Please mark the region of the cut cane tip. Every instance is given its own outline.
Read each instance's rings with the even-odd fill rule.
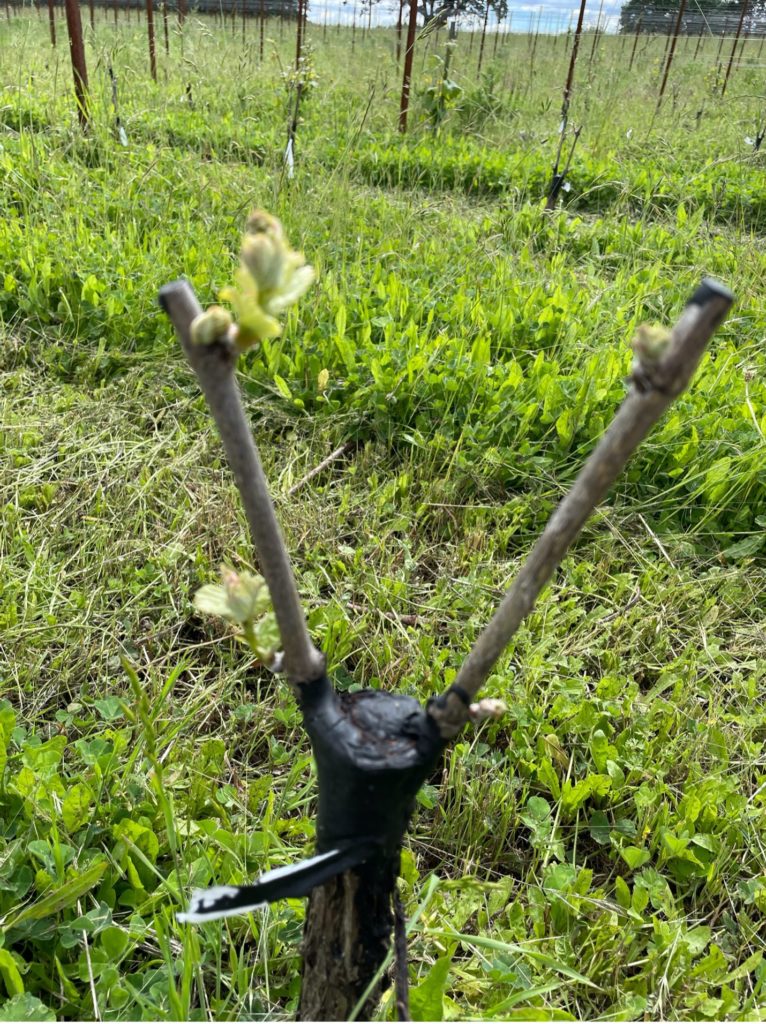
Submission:
[[[722,283],[712,278],[704,278],[690,299],[688,304],[694,304],[703,307],[713,299],[723,299],[730,304],[734,302],[734,293]]]
[[[498,720],[504,716],[507,712],[508,708],[505,702],[496,698],[484,698],[478,702],[470,704],[468,710],[470,720],[476,724],[479,724],[488,719]]]
[[[177,282],[172,282],[161,287],[158,293],[158,303],[162,310],[167,314],[168,312],[168,300],[175,290]]]
[[[158,293],[158,304],[166,314],[169,312],[169,300],[181,290],[185,290],[189,284],[187,278],[180,278],[161,287]]]

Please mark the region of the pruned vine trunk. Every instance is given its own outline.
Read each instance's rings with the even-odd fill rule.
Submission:
[[[317,852],[345,850],[360,863],[314,889],[309,897],[304,938],[304,958],[300,1020],[347,1020],[361,1000],[357,1017],[370,1020],[380,995],[382,978],[375,978],[392,945],[393,905],[402,842],[418,790],[437,763],[444,745],[431,715],[412,698],[373,690],[337,694],[325,675],[302,687],[299,697],[305,727],[311,740],[319,783],[317,822]]]
[[[193,893],[189,908],[178,920],[194,923],[247,912],[278,899],[309,897],[304,934],[304,957],[299,1019],[334,1021],[372,1017],[379,999],[396,916],[397,1004],[401,1019],[407,1019],[405,926],[396,891],[401,846],[420,787],[436,766],[446,746],[482,707],[472,703],[558,565],[635,450],[677,396],[686,389],[713,332],[724,319],[734,298],[719,282],[703,280],[672,332],[655,337],[639,330],[633,344],[635,358],[628,395],[543,532],[496,611],[446,690],[422,706],[413,697],[377,690],[336,691],[326,673],[324,658],[311,642],[289,560],[234,377],[238,351],[232,322],[205,319],[189,282],[176,281],[162,288],[159,300],[173,322],[214,417],[238,486],[263,573],[268,585],[284,648],[284,669],[298,701],[315,760],[318,790],[315,856],[291,867],[267,872],[249,886],[218,886]],[[259,210],[250,219],[254,236],[266,235],[262,224],[280,225]],[[206,340],[199,327],[218,323],[216,335]],[[571,68],[563,106],[566,115],[571,79]]]
[[[365,994],[391,947],[393,923],[392,903],[399,858],[374,859],[331,879],[328,883],[313,890],[308,901],[303,947],[303,970],[299,1020],[343,1021],[348,1019]],[[368,1020],[372,1018],[383,987],[384,976],[369,992],[357,1015],[359,1019]]]

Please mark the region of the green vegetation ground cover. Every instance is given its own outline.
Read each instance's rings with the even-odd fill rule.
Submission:
[[[429,97],[445,38],[420,45],[410,136],[396,138],[397,80],[392,32],[356,33],[310,28],[317,79],[299,129],[297,179],[286,183],[279,167],[288,118],[291,33],[269,24],[266,64],[257,62],[257,34],[194,19],[160,59],[160,84],[148,80],[143,27],[99,19],[88,43],[96,119],[90,139],[77,135],[64,47],[51,51],[44,22],[32,16],[1,24],[0,209],[2,350],[0,824],[1,1016],[122,1019],[285,1019],[296,1007],[302,901],[285,901],[261,916],[191,929],[173,919],[191,885],[238,882],[303,855],[312,844],[312,763],[293,700],[215,623],[197,617],[190,598],[224,560],[247,567],[251,555],[243,517],[202,402],[155,302],[158,285],[185,272],[206,303],[229,278],[244,217],[254,204],[272,208],[321,273],[319,283],[291,317],[284,339],[243,360],[245,397],[297,568],[302,594],[338,685],[396,687],[423,698],[445,685],[624,392],[632,330],[643,320],[672,321],[704,272],[733,284],[739,301],[692,388],[657,429],[565,563],[495,673],[489,691],[509,703],[507,718],[462,737],[421,795],[403,867],[412,946],[413,1007],[418,1018],[762,1019],[765,1009],[762,920],[766,907],[764,658],[766,475],[761,157],[748,146],[763,99],[756,72],[740,68],[721,102],[712,40],[695,65],[683,43],[666,106],[652,121],[662,40],[643,40],[633,76],[623,40],[604,37],[590,66],[585,45],[572,115],[584,128],[563,210],[547,216],[538,204],[555,148],[565,42],[525,39],[501,42],[482,79],[474,75],[477,46],[463,37],[452,69],[463,92],[435,131]],[[288,488],[343,442],[347,453],[292,498]],[[115,69],[127,149],[114,138],[107,66]]]

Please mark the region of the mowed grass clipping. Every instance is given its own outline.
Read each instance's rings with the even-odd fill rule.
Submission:
[[[95,123],[88,139],[77,132],[63,22],[52,50],[45,20],[29,13],[0,23],[0,374],[0,682],[0,1019],[288,1019],[297,1010],[303,901],[283,901],[259,915],[191,928],[174,920],[192,886],[241,882],[312,851],[315,789],[309,747],[288,689],[253,663],[224,624],[197,616],[190,600],[224,562],[251,569],[253,556],[238,498],[202,400],[155,300],[159,286],[185,273],[206,304],[230,278],[245,216],[253,205],[273,210],[319,272],[319,282],[290,317],[283,338],[242,359],[242,387],[310,619],[338,687],[395,688],[424,699],[447,684],[624,394],[633,330],[643,320],[671,324],[705,273],[731,284],[738,300],[692,385],[646,442],[519,632],[486,689],[509,704],[505,718],[462,735],[421,794],[402,862],[403,891],[410,920],[412,1006],[415,1019],[762,1019],[766,1010],[763,921],[766,904],[766,571],[766,403],[762,155],[751,146],[762,113],[756,39],[748,41],[722,101],[715,41],[680,43],[665,104],[653,118],[664,39],[641,39],[633,72],[626,71],[632,40],[607,37],[582,49],[571,116],[584,127],[560,211],[540,209],[555,150],[566,58],[564,37],[490,39],[477,77],[478,41],[461,34],[451,73],[462,90],[452,105],[433,112],[445,33],[418,42],[409,136],[395,135],[399,80],[393,31],[308,27],[315,81],[303,104],[292,182],[280,167],[291,106],[292,28],[269,21],[262,65],[256,27],[192,18],[159,55],[159,84],[149,78],[144,24],[107,12],[86,33]],[[290,496],[288,491],[340,444],[344,454]],[[108,67],[112,66],[127,147],[117,138]],[[395,1015],[388,993],[379,1016]]]

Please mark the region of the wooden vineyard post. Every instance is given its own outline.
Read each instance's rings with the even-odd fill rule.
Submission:
[[[560,168],[563,149],[569,121],[569,109],[571,101],[576,63],[579,50],[579,46],[583,28],[586,0],[581,0],[576,30],[563,95],[558,145],[550,182],[548,187],[546,201],[546,210],[554,209],[559,195],[564,185],[567,172],[571,163],[580,133],[581,129],[577,128],[574,134],[573,141],[563,171]]]
[[[597,18],[591,50],[589,60],[589,67],[592,67],[594,57],[599,39],[601,20],[603,9],[603,0],[601,0]]]
[[[296,54],[295,65],[296,71],[299,69],[302,51],[303,17],[303,8],[306,0],[298,0],[298,7],[296,31]]]
[[[486,3],[481,34],[480,46],[477,64],[477,74],[480,74],[482,65],[485,45],[485,40],[488,20],[490,9],[490,0],[486,0]]]
[[[744,59],[744,51],[750,35],[750,30],[746,28],[742,37],[742,41],[739,48],[739,53],[737,59],[737,66],[738,68],[742,66]]]
[[[531,88],[534,77],[534,66],[538,41],[539,35],[539,14],[538,17],[538,25],[535,33],[531,37],[530,69],[529,74],[529,87]]]
[[[154,21],[153,0],[146,0],[147,29],[149,50],[150,72],[152,78],[156,83],[157,79],[156,45],[154,25]]]
[[[568,34],[569,28],[568,22],[566,31],[564,27],[564,20],[563,15],[559,16],[557,15],[555,24],[553,49],[558,49],[558,45],[560,41],[564,42]]]
[[[739,39],[744,22],[748,7],[748,0],[742,0],[742,8],[741,13],[737,27],[733,44],[721,92],[722,98],[725,94],[731,71]]]
[[[167,8],[167,0],[162,0],[162,15],[163,21],[164,45],[166,57],[169,57],[169,22]]]
[[[417,0],[410,0],[410,6],[404,65],[403,79],[400,104],[399,125],[398,125],[400,133],[406,133],[413,60],[417,18]]]
[[[70,48],[70,54],[73,71],[76,102],[79,123],[83,131],[87,131],[89,127],[89,117],[88,80],[79,3],[75,0],[65,0],[65,7]]]
[[[396,27],[396,60],[398,66],[401,58],[402,25],[403,19],[403,12],[405,0],[398,0],[398,13]]]
[[[716,65],[720,60],[722,51],[728,30],[728,16],[724,23],[723,32],[720,39],[718,50],[716,56]]]
[[[583,29],[584,16],[586,7],[586,0],[581,0],[577,24],[575,31],[573,44],[568,71],[563,94],[562,113],[562,121],[565,129],[571,99],[575,68]]]
[[[48,7],[49,27],[51,44],[54,48],[56,45],[56,34],[55,15],[54,0],[48,0],[47,7]]]
[[[628,72],[632,71],[637,47],[641,31],[642,21],[642,17],[639,17],[636,27],[636,29],[633,46],[632,48]]]
[[[658,97],[656,109],[658,111],[661,105],[674,55],[678,36],[682,22],[683,15],[687,4],[687,0],[680,0],[678,13],[671,43],[669,48],[661,85]]]
[[[701,48],[703,39],[704,27],[704,22],[699,31],[698,37],[693,57],[693,60],[696,60]]]
[[[673,36],[672,32],[665,35],[665,45],[662,60],[662,65],[663,70],[667,61],[668,54]]]

